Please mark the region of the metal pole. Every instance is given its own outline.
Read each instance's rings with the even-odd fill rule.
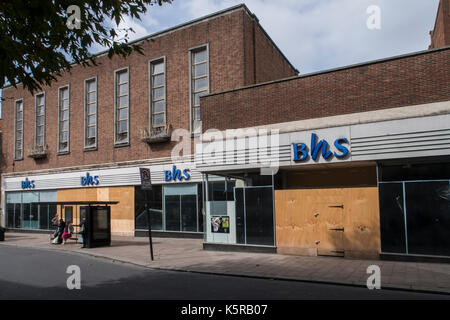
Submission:
[[[153,253],[152,234],[151,231],[151,225],[150,212],[148,208],[148,199],[147,190],[144,190],[145,196],[145,208],[148,220],[148,232],[149,236],[150,252],[151,261],[153,261],[154,260]]]

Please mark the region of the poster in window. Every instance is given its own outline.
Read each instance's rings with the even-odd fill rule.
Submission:
[[[211,232],[214,233],[229,233],[229,216],[215,216],[211,217]]]

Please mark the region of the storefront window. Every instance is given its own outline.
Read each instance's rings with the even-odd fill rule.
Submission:
[[[208,199],[211,201],[234,201],[234,193],[235,181],[230,179],[224,179],[220,181],[212,181],[208,182]]]
[[[448,180],[450,179],[450,163],[439,163],[419,164],[407,163],[409,164],[395,165],[383,164],[379,165],[379,175],[380,181],[386,182],[393,181],[401,181],[424,180],[439,180],[443,179]]]
[[[381,246],[382,252],[395,253],[406,253],[405,229],[404,206],[403,183],[384,183],[379,185],[380,216]]]
[[[148,195],[150,212],[151,216],[152,230],[174,231],[181,232],[203,232],[203,217],[201,211],[202,205],[201,199],[202,188],[197,184],[175,184],[173,185],[155,185],[151,191],[147,191]],[[148,230],[147,218],[145,211],[145,195],[139,186],[135,188],[135,225],[137,230]]]
[[[261,176],[258,174],[248,173],[241,179],[234,179],[211,175],[206,175],[206,181],[208,188],[207,192],[206,207],[206,222],[207,220],[205,239],[206,242],[222,243],[231,243],[255,245],[263,245],[274,246],[274,240],[273,189],[272,182],[272,176]]]
[[[164,207],[166,220],[165,221],[166,230],[170,231],[193,232],[202,232],[203,230],[200,220],[199,214],[200,214],[198,193],[199,185],[195,184],[188,184],[184,185],[164,185]]]
[[[443,182],[417,182],[405,183],[408,248],[409,253],[414,254],[443,255],[450,256],[450,214],[449,181]]]
[[[147,192],[148,206],[150,212],[150,216],[151,220],[152,230],[163,230],[162,207],[162,186],[155,185],[151,190],[142,191],[141,187],[135,187],[135,228],[137,229],[148,230],[148,223],[147,216],[145,210],[145,192]]]
[[[57,200],[56,191],[28,191],[24,192],[6,192],[6,224],[8,228],[27,229],[33,229],[50,230],[54,228],[51,224],[51,220],[56,214],[56,206],[52,206],[36,204],[31,204],[34,202],[55,201]]]
[[[381,180],[379,186],[380,208],[381,247],[383,252],[429,255],[450,255],[450,239],[448,235],[450,231],[450,195],[449,164],[407,164],[395,166],[381,166],[379,171]],[[397,182],[387,182],[392,180]]]

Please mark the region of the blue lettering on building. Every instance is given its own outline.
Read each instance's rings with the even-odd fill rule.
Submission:
[[[318,135],[312,132],[311,139],[310,150],[305,143],[293,143],[293,161],[299,162],[307,160],[309,156],[315,161],[322,156],[326,160],[332,159],[333,154],[337,159],[342,159],[346,157],[349,153],[349,149],[342,144],[349,144],[348,139],[344,138],[339,138],[334,141],[334,148],[336,149],[335,153],[330,151],[330,146],[326,140],[322,140],[318,141]]]
[[[91,176],[88,171],[86,174],[86,176],[81,177],[81,185],[84,186],[89,186],[98,185],[99,183],[99,177],[97,176]]]
[[[178,181],[185,181],[190,180],[191,176],[190,173],[190,169],[184,169],[182,172],[179,168],[178,170],[175,165],[173,165],[172,170],[165,170],[164,173],[164,180],[167,182],[180,180]]]
[[[25,178],[25,180],[21,182],[21,188],[24,189],[34,189],[35,187],[35,183],[34,183],[35,181],[34,180],[30,180],[27,178]]]

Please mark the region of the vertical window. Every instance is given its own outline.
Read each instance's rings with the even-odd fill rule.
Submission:
[[[129,81],[128,68],[116,71],[115,76],[115,137],[115,143],[118,144],[129,143]]]
[[[191,50],[190,56],[191,60],[190,62],[191,68],[190,72],[191,74],[191,131],[194,133],[200,133],[200,97],[209,93],[209,75],[208,54],[208,50],[207,46]]]
[[[58,138],[59,136],[58,143],[58,152],[62,153],[69,152],[69,113],[70,109],[69,100],[69,87],[67,86],[59,89],[59,123]]]
[[[44,93],[36,95],[35,100],[35,145],[39,150],[43,150],[45,143],[45,94]]]
[[[96,148],[97,144],[97,82],[96,78],[85,80],[85,141],[84,148]]]
[[[14,156],[15,160],[22,160],[23,158],[23,100],[19,100],[15,102],[15,143]]]
[[[166,110],[166,97],[165,90],[166,92],[165,69],[165,60],[166,59],[163,58],[150,62],[149,70],[150,70],[150,118],[151,128],[165,127],[166,122],[166,118],[165,114]]]

